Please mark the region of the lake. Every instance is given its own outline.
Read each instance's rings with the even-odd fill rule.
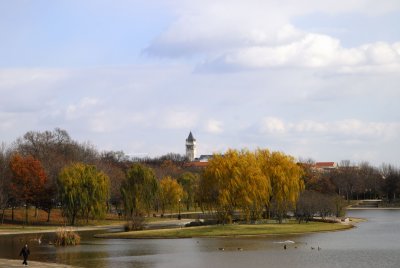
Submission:
[[[55,234],[43,234],[42,239],[43,243],[39,245],[35,239],[41,236],[36,234],[0,236],[0,258],[7,258],[18,259],[18,252],[27,239],[31,249],[31,260],[63,263],[83,267],[109,268],[114,267],[122,268],[157,267],[170,268],[186,267],[219,267],[223,268],[244,267],[300,267],[304,268],[339,267],[400,267],[400,210],[350,210],[348,216],[364,218],[369,221],[357,224],[357,228],[338,232],[277,236],[254,238],[215,238],[171,239],[167,240],[155,239],[132,240],[114,239],[97,239],[92,237],[94,232],[81,233],[83,242],[79,246],[62,248],[48,245],[48,241],[53,238]],[[287,249],[283,250],[286,243]]]

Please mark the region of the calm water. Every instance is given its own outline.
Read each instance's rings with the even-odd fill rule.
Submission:
[[[347,215],[369,219],[368,222],[360,223],[357,228],[340,232],[284,236],[277,236],[265,238],[225,238],[157,240],[109,240],[92,238],[93,233],[84,233],[81,245],[76,247],[58,248],[44,243],[40,245],[34,240],[39,235],[0,236],[0,258],[18,258],[19,251],[25,240],[30,240],[31,254],[31,260],[56,262],[69,264],[84,267],[106,268],[111,267],[125,268],[130,267],[222,267],[303,267],[353,267],[400,267],[400,210],[362,210],[350,211]],[[51,235],[43,235],[42,240],[45,242],[52,239]],[[284,241],[290,241],[295,243],[286,242],[287,250],[283,249]],[[224,247],[224,251],[217,250]],[[322,249],[317,251],[318,246]],[[238,248],[244,249],[239,252]]]

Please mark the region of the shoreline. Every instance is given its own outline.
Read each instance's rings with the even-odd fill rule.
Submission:
[[[37,268],[80,268],[78,267],[65,264],[53,263],[42,262],[34,261],[30,261],[28,258],[28,266],[26,267]],[[0,268],[4,268],[21,267],[25,267],[27,266],[21,264],[22,262],[22,258],[21,260],[17,259],[6,259],[0,258]]]
[[[347,207],[346,210],[400,210],[400,207],[370,207],[372,208],[366,207]]]
[[[0,237],[10,235],[28,234],[49,233],[55,233],[60,228],[64,227],[72,230],[76,232],[104,230],[116,228],[123,228],[123,225],[119,224],[115,224],[111,225],[85,226],[54,226],[50,227],[42,226],[36,226],[20,227],[20,229],[9,229],[5,228],[2,230],[0,226]],[[149,229],[143,231],[154,230],[152,231],[161,230],[175,230],[182,229],[183,225],[193,220],[187,219],[178,220],[172,219],[174,220],[161,221],[157,221],[149,223],[148,224]],[[349,224],[341,223],[342,225],[349,226],[348,228],[343,228],[328,230],[321,230],[301,232],[284,233],[276,232],[278,233],[256,234],[239,234],[225,235],[225,237],[248,236],[262,236],[293,234],[301,234],[317,232],[326,232],[348,230],[355,226],[359,221],[359,220],[363,221],[365,220],[358,219]],[[153,235],[146,237],[141,237],[127,238],[123,237],[123,239],[145,239],[176,238],[174,239],[183,238],[188,238],[179,236],[173,237],[168,237]],[[111,239],[114,234],[120,233],[122,234],[128,232],[116,232],[118,233],[100,234],[95,235],[94,237]],[[206,235],[205,235],[199,237],[224,237],[224,235],[212,235],[208,236]],[[360,209],[358,208],[355,208],[350,210]],[[195,227],[186,227],[189,228],[197,228]],[[360,208],[363,210],[366,208]],[[28,230],[24,230],[25,227]]]

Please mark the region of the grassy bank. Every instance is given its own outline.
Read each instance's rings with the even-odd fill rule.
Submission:
[[[251,236],[274,235],[291,234],[315,232],[334,231],[351,228],[353,225],[348,225],[333,223],[312,222],[299,224],[292,222],[294,223],[274,224],[247,225],[247,224],[218,225],[195,227],[169,229],[149,230],[128,232],[104,234],[96,236],[98,237],[107,238],[125,238],[129,239],[148,238],[180,238],[203,237],[240,236]]]

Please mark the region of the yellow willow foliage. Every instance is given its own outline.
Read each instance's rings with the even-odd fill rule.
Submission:
[[[267,150],[257,150],[257,157],[264,174],[270,178],[272,190],[272,196],[279,210],[282,210],[289,207],[294,207],[299,197],[300,192],[304,189],[304,184],[301,178],[303,173],[303,171],[301,167],[297,165],[293,157],[284,154],[280,152],[270,152]]]
[[[174,179],[169,176],[166,176],[160,181],[159,196],[163,213],[164,213],[166,209],[170,208],[171,209],[175,208],[182,201],[184,194],[184,192],[182,186]]]
[[[91,218],[101,218],[105,216],[107,207],[107,201],[109,198],[109,189],[110,185],[109,178],[106,174],[100,171],[94,166],[81,163],[75,163],[63,168],[59,175],[58,182],[59,194],[63,212],[70,222],[71,225],[74,225],[77,218],[80,217],[85,218],[87,222]]]
[[[260,212],[263,206],[269,202],[271,190],[271,184],[268,177],[262,171],[259,165],[255,154],[245,150],[240,151],[230,150],[224,155],[216,155],[210,160],[206,169],[200,182],[200,200],[206,203],[214,202],[218,209],[228,215],[232,215],[235,209],[241,209],[245,214],[247,218],[251,213]]]

